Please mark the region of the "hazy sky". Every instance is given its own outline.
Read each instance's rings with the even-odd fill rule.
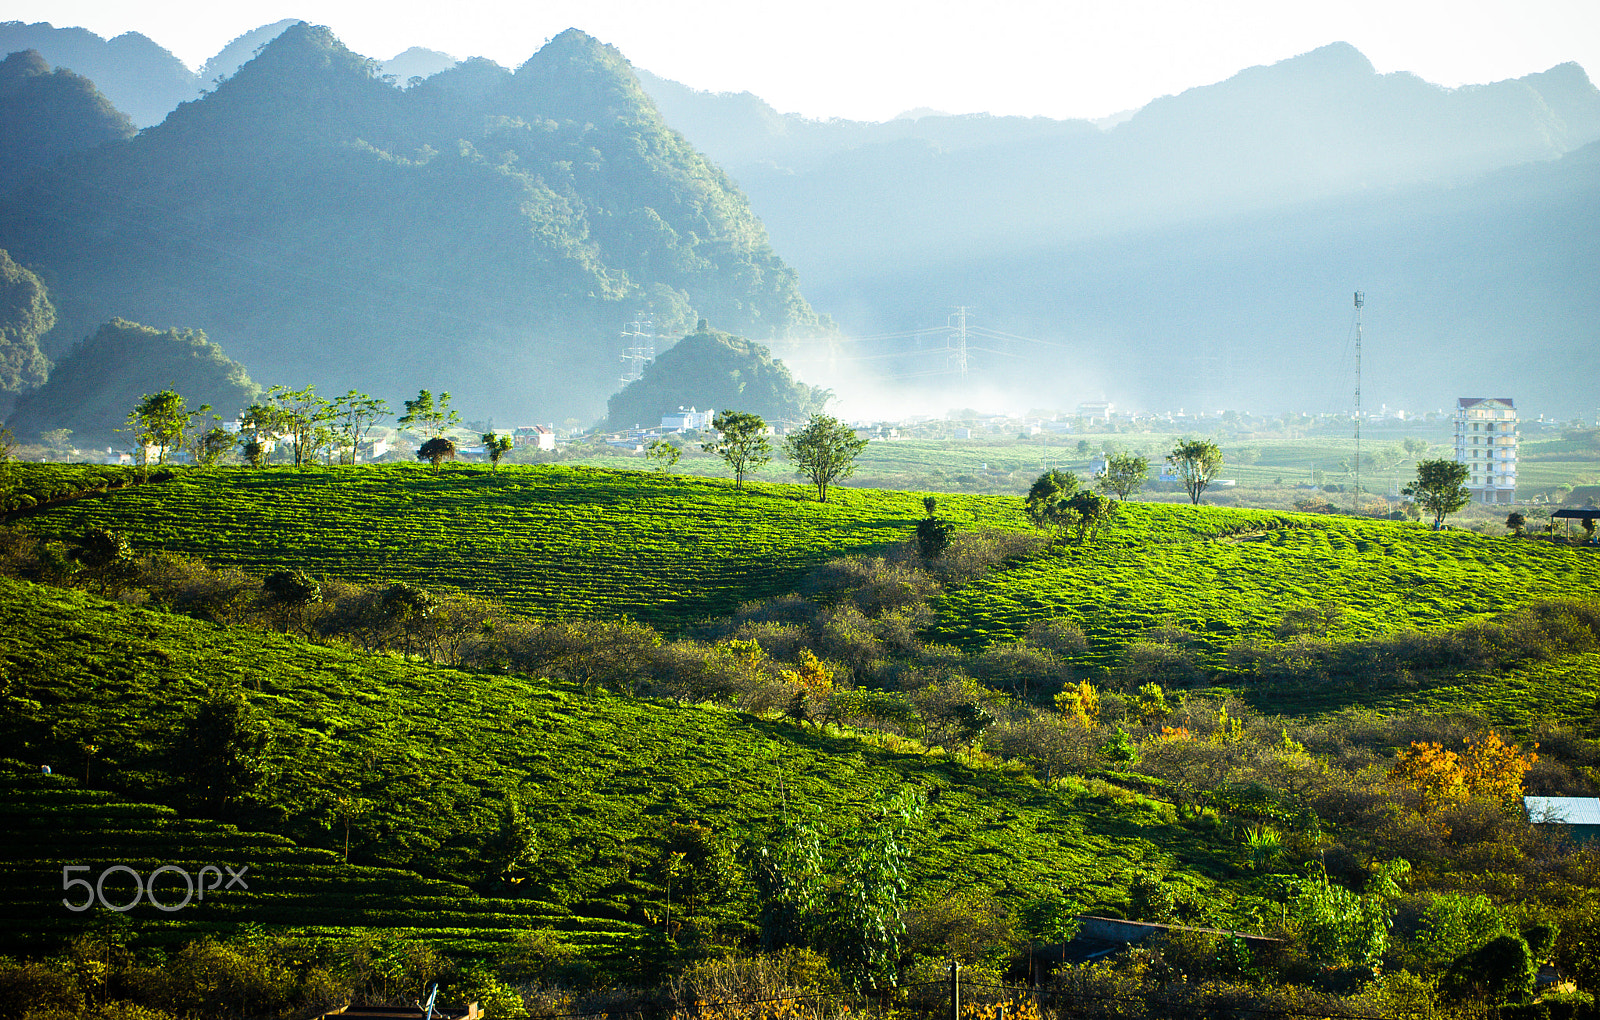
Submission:
[[[1099,0],[801,0],[785,4],[732,0],[460,0],[439,4],[381,3],[355,0],[168,0],[145,5],[118,0],[6,0],[0,18],[82,26],[105,36],[140,30],[196,68],[234,36],[290,16],[330,26],[353,50],[382,59],[414,44],[518,66],[550,36],[574,26],[617,46],[635,65],[704,90],[751,90],[781,110],[816,117],[886,119],[909,108],[1095,118],[1339,40],[1352,42],[1382,71],[1412,71],[1433,82],[1451,86],[1500,80],[1574,60],[1600,76],[1600,0]]]

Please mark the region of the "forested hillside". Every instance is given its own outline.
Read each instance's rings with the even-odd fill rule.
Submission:
[[[112,106],[90,80],[60,67],[53,70],[35,50],[12,53],[0,62],[0,192],[5,192],[33,173],[50,168],[65,157],[109,141],[127,138],[135,132],[127,116]]]
[[[257,376],[338,390],[354,385],[378,391],[449,390],[471,415],[560,417],[598,413],[616,381],[620,324],[648,310],[662,331],[685,330],[699,317],[760,339],[820,324],[741,195],[724,175],[665,125],[619,53],[574,30],[556,38],[514,73],[485,61],[470,62],[404,92],[378,76],[375,63],[346,49],[325,30],[301,24],[284,32],[217,89],[137,137],[87,153],[64,170],[32,179],[0,203],[0,241],[46,276],[62,319],[53,353],[112,317],[202,327]]]
[[[43,386],[20,397],[6,424],[19,437],[32,439],[47,430],[71,429],[73,443],[85,448],[130,441],[116,434],[142,396],[172,387],[189,397],[193,407],[208,404],[221,419],[230,421],[261,392],[243,368],[197,330],[162,330],[114,318],[63,355]]]
[[[608,420],[612,429],[657,425],[662,416],[683,407],[698,405],[699,409],[716,411],[735,409],[760,415],[770,421],[798,421],[823,408],[830,394],[795,380],[785,364],[773,358],[767,346],[708,327],[686,336],[644,368],[641,376],[610,398]]]

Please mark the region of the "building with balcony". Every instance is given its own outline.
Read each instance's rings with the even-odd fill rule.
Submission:
[[[1489,504],[1507,504],[1515,501],[1517,452],[1517,417],[1513,398],[1462,397],[1458,399],[1454,419],[1455,461],[1468,466],[1466,486],[1474,501]]]

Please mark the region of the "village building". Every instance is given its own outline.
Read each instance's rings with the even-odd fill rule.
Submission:
[[[693,405],[686,409],[680,405],[677,411],[663,414],[659,427],[665,432],[680,432],[697,431],[710,429],[714,414],[712,410],[699,411]]]
[[[1512,397],[1463,397],[1458,399],[1454,418],[1455,462],[1469,466],[1466,487],[1474,501],[1486,504],[1508,504],[1516,501],[1517,417]]]
[[[1540,829],[1561,831],[1577,840],[1588,840],[1600,835],[1600,797],[1523,796],[1523,804],[1530,824]]]
[[[552,428],[542,425],[518,427],[513,434],[513,444],[518,447],[527,447],[542,451],[553,451],[555,447],[555,435]]]

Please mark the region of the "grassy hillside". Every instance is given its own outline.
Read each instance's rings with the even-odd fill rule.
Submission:
[[[64,505],[28,519],[39,534],[63,539],[93,526],[124,530],[136,548],[178,551],[257,571],[286,566],[353,580],[403,580],[484,595],[541,616],[632,616],[666,626],[733,611],[742,601],[786,593],[806,570],[830,556],[872,549],[906,539],[923,513],[919,495],[843,489],[826,505],[816,503],[801,486],[756,486],[739,493],[729,482],[581,468],[448,468],[436,476],[423,466],[391,466],[301,471],[232,469],[181,474],[170,481]],[[983,497],[948,497],[940,512],[964,526],[1026,527],[1018,501]]]
[[[879,549],[908,537],[923,511],[916,493],[841,489],[829,504],[817,504],[798,486],[763,485],[740,493],[724,481],[580,468],[458,468],[435,475],[422,467],[198,472],[45,509],[25,520],[40,535],[65,539],[89,527],[122,528],[138,548],[165,548],[256,571],[289,566],[352,580],[397,579],[484,595],[542,616],[630,616],[669,628],[731,611],[743,601],[787,593],[810,567],[832,556]],[[1068,544],[947,593],[936,602],[935,637],[972,648],[1018,637],[1039,620],[1065,616],[1082,627],[1091,644],[1083,664],[1106,669],[1151,627],[1168,624],[1190,631],[1202,664],[1215,666],[1237,640],[1269,636],[1287,611],[1314,605],[1340,606],[1341,619],[1325,637],[1366,638],[1410,628],[1438,629],[1544,598],[1588,592],[1600,585],[1600,559],[1591,550],[1460,532],[1434,533],[1419,525],[1327,516],[1133,502],[1122,504],[1117,521],[1086,547]],[[1027,528],[1019,498],[974,495],[941,497],[940,513],[964,527]]]
[[[1345,639],[1370,637],[1408,628],[1435,629],[1490,614],[1540,598],[1587,593],[1600,583],[1600,557],[1587,549],[1455,531],[1435,533],[1421,525],[1313,515],[1295,515],[1140,503],[1122,505],[1118,525],[1087,546],[1059,545],[1052,554],[980,580],[945,596],[939,604],[941,634],[963,643],[987,643],[1022,634],[1035,621],[1061,616],[1077,621],[1091,641],[1091,658],[1105,665],[1114,660],[1117,651],[1157,624],[1169,623],[1192,632],[1192,644],[1211,665],[1240,638],[1269,636],[1287,610],[1315,606],[1339,605],[1343,618],[1326,636]],[[1255,530],[1230,535],[1239,526]]]
[[[202,820],[184,819],[168,806],[130,801],[8,759],[1,763],[0,820],[9,834],[0,864],[0,945],[13,949],[50,947],[59,938],[89,930],[105,919],[102,910],[64,910],[62,897],[82,906],[86,897],[82,886],[63,887],[63,866],[83,866],[69,877],[97,884],[107,870],[127,867],[147,881],[162,866],[180,867],[201,890],[180,909],[162,910],[139,898],[127,872],[113,873],[101,886],[106,901],[120,905],[139,901],[126,913],[151,941],[173,944],[247,924],[268,925],[325,937],[360,930],[381,930],[392,935],[422,936],[458,949],[480,951],[529,928],[541,929],[598,958],[628,952],[645,932],[624,922],[580,919],[556,905],[480,897],[458,883],[422,878],[411,872],[346,863],[338,852],[301,847],[283,836]],[[173,908],[195,892],[180,875],[170,872],[154,881],[155,898]],[[225,871],[213,883],[200,873],[203,867],[230,868],[239,878],[231,889]]]
[[[0,737],[20,760],[143,797],[183,804],[189,779],[174,772],[182,725],[215,685],[236,684],[271,731],[263,787],[233,820],[314,846],[341,848],[348,820],[352,861],[483,887],[494,884],[492,858],[507,802],[519,803],[537,849],[522,883],[499,888],[518,905],[481,908],[538,919],[562,914],[650,922],[663,900],[662,854],[670,823],[701,822],[728,851],[768,836],[782,818],[811,819],[828,830],[863,815],[877,796],[914,785],[928,791],[929,807],[910,839],[912,896],[923,899],[951,887],[995,889],[1012,899],[1066,890],[1085,904],[1116,910],[1137,870],[1178,868],[1225,913],[1232,893],[1212,885],[1239,876],[1227,841],[1172,822],[1170,812],[1072,787],[1039,786],[1016,771],[866,743],[722,710],[639,701],[528,678],[474,674],[320,646],[257,631],[229,629],[9,580],[0,580],[0,627],[13,636],[4,658],[8,707]],[[737,912],[750,890],[734,875],[726,907]]]

